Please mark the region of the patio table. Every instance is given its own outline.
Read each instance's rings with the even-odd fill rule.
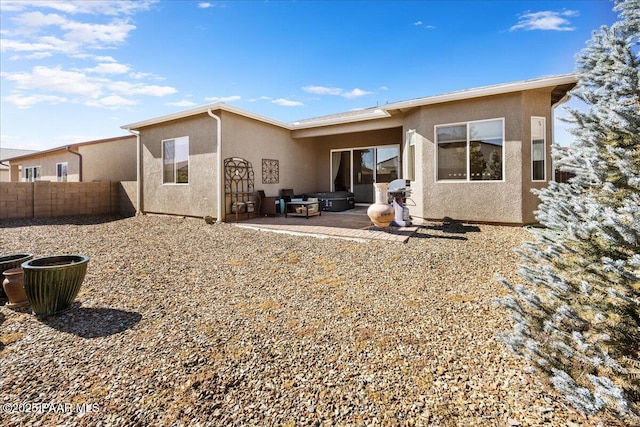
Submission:
[[[308,219],[310,216],[321,215],[321,209],[319,209],[319,201],[292,201],[286,203],[285,218],[289,216],[303,216]],[[309,209],[312,205],[316,205],[316,209],[311,211],[311,213]]]

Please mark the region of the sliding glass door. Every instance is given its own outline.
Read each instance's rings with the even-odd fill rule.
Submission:
[[[398,144],[392,146],[352,148],[331,151],[331,169],[332,191],[353,191],[356,203],[374,203],[374,198],[373,182],[389,182],[399,177],[400,166],[399,161],[400,148]]]

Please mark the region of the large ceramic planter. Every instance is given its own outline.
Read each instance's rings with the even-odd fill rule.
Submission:
[[[21,266],[21,264],[33,258],[33,254],[13,254],[9,255],[5,255],[0,257],[0,283],[4,280],[3,275],[4,271],[16,268]],[[8,298],[1,286],[0,289],[0,298]]]
[[[395,217],[395,212],[392,206],[388,202],[388,183],[374,183],[375,191],[375,196],[376,202],[368,207],[367,213],[374,225],[381,228],[388,227]]]
[[[84,255],[60,255],[33,259],[22,264],[24,275],[24,289],[32,309],[36,315],[47,316],[63,311],[70,308],[80,289],[86,273],[89,257]]]
[[[24,291],[23,282],[23,270],[19,267],[17,268],[9,269],[4,271],[5,280],[1,283],[9,301],[5,306],[9,308],[18,308],[28,306],[29,304],[28,300]]]

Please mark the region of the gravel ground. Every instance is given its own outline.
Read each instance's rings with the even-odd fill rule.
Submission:
[[[28,313],[0,307],[0,424],[7,426],[32,425],[114,425],[287,425],[578,426],[617,425],[606,417],[585,417],[575,411],[494,337],[497,332],[511,327],[506,312],[491,301],[505,292],[493,276],[497,273],[514,280],[518,256],[511,251],[529,236],[521,227],[425,225],[407,244],[310,238],[243,229],[228,224],[208,225],[202,220],[148,216],[133,218],[67,218],[44,221],[1,221],[0,253],[30,253],[40,256],[76,252],[91,256],[87,275],[73,310],[42,320]]]

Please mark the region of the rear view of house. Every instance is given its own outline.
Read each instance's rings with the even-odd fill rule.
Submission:
[[[517,224],[536,222],[533,213],[539,202],[530,189],[544,187],[552,178],[551,147],[554,108],[566,100],[577,79],[575,75],[562,75],[466,90],[384,105],[379,107],[286,123],[258,115],[221,103],[214,104],[123,126],[127,130],[138,133],[138,153],[140,160],[138,187],[139,211],[194,216],[210,216],[224,220],[233,211],[226,186],[223,159],[242,158],[252,165],[254,176],[250,190],[264,190],[266,195],[277,195],[282,188],[293,188],[296,194],[339,191],[353,192],[356,203],[369,204],[374,201],[373,183],[405,179],[412,189],[411,214],[416,217],[431,219],[453,218],[457,220]]]

